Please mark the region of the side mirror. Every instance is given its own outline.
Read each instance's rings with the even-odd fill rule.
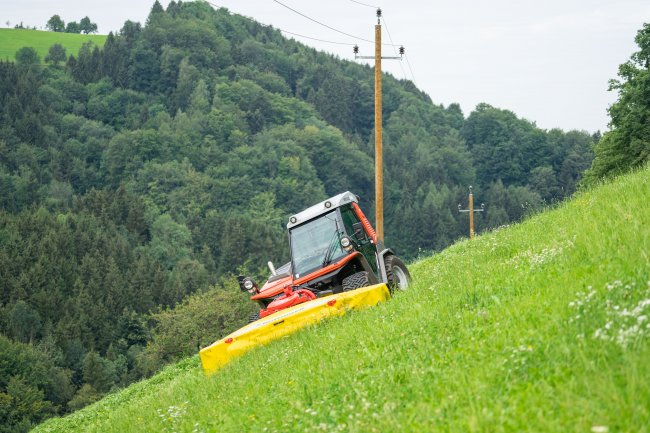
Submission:
[[[365,233],[362,222],[357,222],[352,225],[354,238],[355,237],[358,241],[363,241],[367,239],[366,233]]]

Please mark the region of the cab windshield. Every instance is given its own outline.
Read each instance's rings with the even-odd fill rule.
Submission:
[[[290,230],[291,257],[292,256],[294,278],[299,278],[336,261],[346,254],[340,244],[341,229],[342,225],[338,218],[338,212],[335,210]]]

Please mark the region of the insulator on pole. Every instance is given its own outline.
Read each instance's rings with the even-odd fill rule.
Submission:
[[[404,46],[400,46],[399,51],[400,56],[403,56],[405,54],[405,50]]]
[[[381,18],[382,14],[382,10],[379,8],[378,8],[376,13],[377,17],[377,18]]]
[[[353,52],[355,55],[359,53],[359,49],[358,45],[354,45],[353,50]]]

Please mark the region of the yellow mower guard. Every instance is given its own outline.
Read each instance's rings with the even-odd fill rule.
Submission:
[[[206,375],[210,375],[236,357],[259,345],[265,344],[273,340],[292,333],[304,327],[318,322],[328,317],[344,315],[348,310],[374,306],[390,297],[389,289],[383,283],[309,301],[280,311],[245,326],[200,351],[201,362]]]

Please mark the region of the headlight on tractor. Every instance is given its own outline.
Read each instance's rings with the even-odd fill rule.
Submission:
[[[340,241],[340,243],[342,247],[345,251],[349,253],[350,252],[354,249],[350,238],[346,236],[343,236]]]
[[[239,276],[238,281],[240,288],[241,291],[246,291],[250,293],[251,295],[255,294],[259,292],[258,287],[256,283],[252,278],[243,276]]]

